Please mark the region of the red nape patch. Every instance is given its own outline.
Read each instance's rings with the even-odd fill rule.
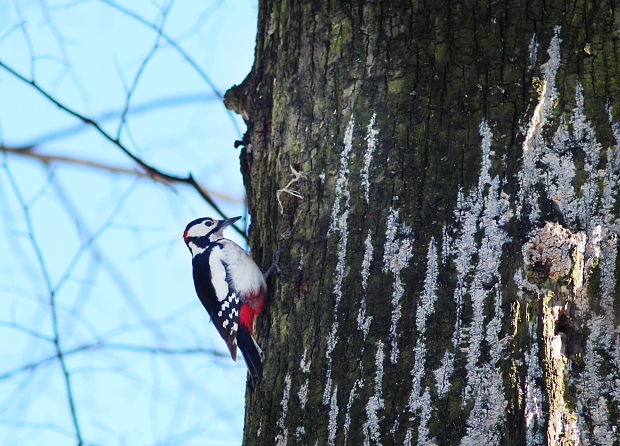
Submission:
[[[186,243],[187,239],[188,230],[185,230],[183,236],[184,241],[185,241]]]

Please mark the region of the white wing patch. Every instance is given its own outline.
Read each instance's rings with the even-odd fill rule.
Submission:
[[[221,249],[214,248],[209,257],[209,264],[211,275],[211,280],[215,290],[216,297],[220,302],[226,299],[228,294],[229,286],[226,280],[226,271],[221,259]],[[230,302],[224,302],[221,309],[226,309]]]

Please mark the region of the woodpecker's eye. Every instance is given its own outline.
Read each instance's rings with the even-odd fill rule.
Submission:
[[[208,227],[212,226],[213,222],[210,220],[206,220],[205,223],[206,226]]]

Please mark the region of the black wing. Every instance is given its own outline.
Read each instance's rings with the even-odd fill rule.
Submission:
[[[233,360],[236,360],[237,338],[239,327],[239,313],[242,303],[238,294],[230,285],[230,277],[222,261],[216,260],[210,264],[209,257],[211,249],[193,257],[193,277],[197,294],[201,302],[209,314],[220,335],[226,343]]]

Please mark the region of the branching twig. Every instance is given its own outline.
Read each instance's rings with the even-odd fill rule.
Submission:
[[[130,175],[152,179],[166,185],[170,185],[170,182],[160,177],[155,177],[140,170],[121,167],[85,159],[58,155],[41,154],[34,151],[34,147],[6,147],[0,145],[0,151],[35,159],[47,164],[56,162],[80,166],[88,167],[108,172]],[[204,190],[211,196],[230,203],[244,203],[243,199],[236,197],[214,190],[205,188]]]
[[[134,353],[161,354],[166,355],[209,355],[218,358],[228,357],[228,354],[212,349],[208,349],[197,347],[173,348],[117,343],[109,343],[102,341],[85,344],[71,349],[66,350],[62,353],[63,357],[73,356],[79,353],[95,351],[113,350],[120,351],[126,351]],[[41,367],[53,362],[58,359],[58,355],[54,354],[20,366],[0,374],[0,381],[10,379],[23,373],[34,371]]]
[[[78,446],[83,446],[83,440],[80,425],[78,419],[70,376],[63,352],[61,347],[56,302],[56,293],[54,288],[39,244],[36,238],[32,221],[26,202],[10,169],[5,159],[4,167],[8,180],[22,209],[27,228],[28,237],[32,246],[46,286],[49,294],[49,303],[52,320],[53,338],[53,342],[56,353],[55,358],[57,358],[63,374],[69,407],[77,441]]]
[[[14,322],[0,321],[0,326],[11,328],[29,335],[35,338],[47,341],[48,342],[53,342],[53,338],[52,338],[37,331],[24,326]]]
[[[19,29],[24,25],[24,21],[22,20],[10,28],[1,36],[0,37],[0,42],[1,42],[10,36],[14,32],[18,29]]]
[[[207,84],[215,95],[223,102],[224,97],[206,73],[188,53],[173,39],[167,34],[162,32],[161,35],[166,42],[180,54],[183,58]],[[154,24],[148,21],[138,14],[122,6],[111,0],[99,0],[109,6],[130,17],[155,31],[159,32],[157,25]],[[236,121],[233,113],[229,110],[225,109],[239,137],[241,137],[241,132]]]
[[[63,274],[52,289],[53,293],[57,295],[72,273],[84,253],[107,228],[112,224],[113,220],[123,207],[128,197],[135,187],[137,183],[134,182],[121,197],[114,208],[111,214],[102,225],[87,238],[84,241],[72,258]]]
[[[155,110],[159,110],[166,107],[172,107],[195,103],[204,104],[217,99],[216,95],[199,92],[184,94],[164,97],[145,101],[132,106],[126,115],[135,115],[149,112]],[[21,145],[25,147],[35,147],[48,142],[72,136],[88,128],[89,127],[81,123],[46,133],[40,136],[35,137],[30,141]],[[96,116],[93,120],[101,124],[110,120],[121,116],[123,110],[114,109],[106,111]]]
[[[298,171],[292,166],[290,167],[293,177],[284,187],[276,191],[276,196],[277,200],[280,210],[280,214],[283,214],[284,211],[280,196],[282,193],[286,193],[300,199],[303,199],[303,196],[299,192],[289,187],[296,183],[302,178],[303,174],[302,172]]]
[[[35,80],[35,64],[36,60],[34,54],[34,49],[31,38],[28,32],[26,25],[26,21],[23,15],[20,7],[18,2],[14,0],[14,6],[18,16],[20,20],[19,25],[21,31],[27,46],[30,59],[30,68],[31,78]]]
[[[34,371],[40,367],[59,359],[58,353],[46,357],[20,366],[0,374],[0,381],[12,378],[22,373]],[[99,344],[88,344],[72,349],[66,350],[62,353],[63,359],[80,352],[94,349]]]
[[[160,26],[157,29],[157,35],[152,47],[143,60],[138,69],[135,75],[132,83],[127,92],[124,106],[117,131],[116,139],[120,140],[123,128],[126,123],[126,119],[132,97],[137,87],[139,81],[146,68],[147,65],[157,51],[159,47],[164,25],[170,9],[167,6],[162,12],[162,17]]]
[[[147,309],[133,291],[123,275],[110,260],[104,251],[100,250],[94,242],[95,234],[90,233],[85,224],[80,217],[76,206],[74,205],[69,196],[58,182],[53,185],[61,203],[67,212],[68,216],[73,220],[84,249],[88,248],[94,260],[100,264],[103,269],[116,286],[118,290],[127,302],[128,307],[145,326],[152,318]],[[106,227],[119,227],[119,225],[115,225],[110,216],[107,221]],[[156,338],[162,337],[153,329]],[[83,293],[80,298],[80,303],[84,298]]]
[[[50,9],[44,0],[39,0],[39,2],[44,20],[51,33],[54,37],[60,53],[61,64],[64,68],[63,73],[60,73],[55,83],[58,84],[62,79],[64,73],[68,73],[74,84],[77,90],[81,95],[84,100],[86,97],[83,86],[78,76],[76,76],[72,69],[72,65],[64,38],[61,32],[52,19]]]
[[[177,176],[158,169],[150,165],[137,156],[122,143],[103,129],[98,123],[82,114],[70,108],[62,103],[41,87],[34,81],[27,78],[0,60],[0,66],[12,75],[21,81],[29,85],[62,110],[94,128],[100,134],[119,149],[149,174],[169,181],[188,184],[192,186],[200,195],[218,214],[224,218],[228,218],[207,192],[194,178],[191,173],[186,177]],[[248,236],[237,226],[233,224],[233,228],[246,240]]]

